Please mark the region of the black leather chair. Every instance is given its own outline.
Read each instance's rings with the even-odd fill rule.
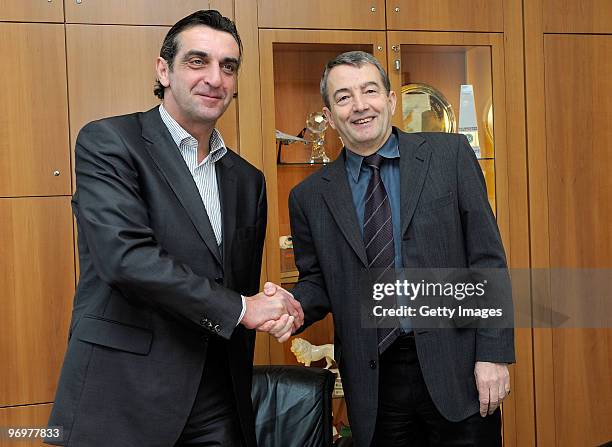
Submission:
[[[332,413],[331,402],[335,376],[329,371],[321,368],[284,365],[286,366],[255,366],[253,373],[252,399],[254,408],[257,442],[260,447],[325,447],[332,446]]]

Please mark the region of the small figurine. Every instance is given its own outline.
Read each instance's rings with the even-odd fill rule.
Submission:
[[[303,363],[308,367],[313,361],[317,361],[325,358],[326,364],[325,369],[329,369],[332,365],[334,361],[334,344],[327,344],[319,346],[313,345],[305,339],[299,338],[294,338],[291,345],[291,350],[297,358],[298,362]]]

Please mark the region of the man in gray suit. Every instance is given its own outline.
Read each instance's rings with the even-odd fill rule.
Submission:
[[[88,124],[81,130],[76,143],[76,191],[72,204],[78,227],[80,278],[75,298],[67,350],[49,425],[63,427],[63,439],[46,438],[52,444],[85,447],[148,447],[191,446],[256,447],[254,420],[250,395],[255,337],[253,329],[272,319],[281,330],[302,319],[299,304],[286,294],[268,297],[258,292],[266,222],[266,194],[263,174],[227,147],[215,125],[235,95],[242,48],[235,24],[215,11],[198,11],[175,24],[167,33],[156,64],[158,81],[155,92],[163,103],[146,112],[108,118]]]
[[[292,291],[304,309],[306,326],[332,312],[334,318],[336,359],[340,368],[354,441],[358,447],[425,445],[435,446],[468,445],[490,446],[501,445],[500,404],[510,390],[507,364],[514,361],[513,329],[458,328],[432,329],[410,328],[410,324],[391,329],[364,327],[360,315],[360,278],[371,269],[416,268],[506,268],[505,256],[496,222],[488,202],[485,183],[477,159],[463,135],[432,133],[408,134],[390,126],[397,99],[384,70],[373,56],[363,52],[350,52],[338,56],[327,64],[321,82],[324,111],[332,127],[339,132],[345,147],[338,159],[305,180],[291,191],[289,202],[293,242],[300,279]]]

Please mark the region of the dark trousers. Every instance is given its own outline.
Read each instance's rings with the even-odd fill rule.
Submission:
[[[478,413],[460,422],[450,422],[441,415],[432,401],[423,378],[417,355],[414,337],[406,335],[399,339],[380,356],[379,397],[377,421],[372,447],[433,447],[460,446],[501,447],[501,418],[499,409],[492,415],[482,418]]]
[[[223,340],[211,338],[207,350],[207,357],[202,378],[192,410],[185,427],[175,447],[243,447],[242,433],[236,407],[229,367],[227,349]]]

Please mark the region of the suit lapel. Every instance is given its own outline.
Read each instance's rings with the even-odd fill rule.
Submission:
[[[212,254],[220,265],[222,264],[216,239],[205,208],[198,190],[191,174],[175,143],[160,116],[157,106],[142,115],[142,135],[146,142],[146,148],[152,158],[170,186],[192,221],[195,227]]]
[[[352,195],[347,178],[344,160],[344,150],[339,157],[331,164],[328,167],[322,177],[324,183],[323,196],[328,206],[329,210],[345,238],[366,268],[368,266],[367,257],[353,202]]]
[[[215,165],[217,180],[219,187],[222,220],[223,242],[223,262],[225,266],[230,259],[231,245],[236,225],[237,205],[237,182],[235,170],[232,169],[233,163],[228,153],[219,160]],[[230,268],[224,268],[224,272],[229,272]]]
[[[399,143],[400,155],[400,199],[401,221],[401,235],[404,235],[410,223],[415,211],[428,171],[431,154],[431,148],[421,136],[397,131]]]

